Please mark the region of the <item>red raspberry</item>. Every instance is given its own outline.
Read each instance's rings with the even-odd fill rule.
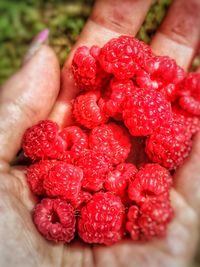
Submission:
[[[185,77],[185,72],[182,68],[178,66],[174,60],[166,56],[153,56],[148,58],[148,59],[144,61],[144,67],[143,65],[144,70],[139,72],[137,75],[136,80],[139,86],[147,90],[151,90],[152,89],[157,90],[162,93],[167,100],[171,101],[175,100],[178,91],[179,85],[183,80]]]
[[[114,164],[118,164],[126,160],[130,151],[131,146],[129,133],[127,131],[123,126],[118,125],[115,123],[110,123],[102,125],[93,128],[89,136],[89,145],[92,150],[97,151],[103,152],[109,157],[110,157],[112,163]]]
[[[106,154],[100,151],[87,150],[83,152],[82,152],[79,159],[78,158],[77,164],[83,171],[84,174],[82,182],[82,187],[88,190],[94,191],[98,191],[102,189],[103,187],[103,183],[104,183],[107,172],[109,171],[111,167],[110,160],[106,155]]]
[[[72,165],[65,162],[60,161],[55,164],[48,173],[45,177],[44,180],[43,185],[46,192],[49,197],[59,197],[63,199],[72,200],[76,199],[80,191],[81,187],[81,181],[83,178],[83,171],[78,167]]]
[[[154,237],[165,237],[168,223],[172,220],[174,213],[172,208],[168,199],[162,199],[152,198],[145,202],[144,202],[140,208],[136,206],[131,206],[128,211],[127,217],[126,228],[130,235],[133,240],[150,240]]]
[[[129,184],[128,190],[128,194],[129,198],[139,204],[142,203],[147,199],[157,196],[155,197],[162,196],[168,196],[169,194],[169,190],[172,184],[172,178],[169,172],[163,167],[158,164],[145,164],[143,168],[141,168],[135,176],[134,180]]]
[[[92,194],[90,194],[90,193],[86,191],[80,190],[79,194],[78,194],[77,198],[72,200],[71,203],[75,209],[79,209],[85,204],[89,202],[92,198]]]
[[[182,108],[193,115],[195,115],[199,116],[200,114],[200,73],[190,73],[186,78],[183,83],[181,87],[181,89],[179,93],[181,95],[179,99],[179,103]]]
[[[108,119],[108,116],[103,112],[103,108],[104,104],[100,98],[100,93],[98,92],[87,92],[87,93],[80,95],[75,99],[73,107],[73,115],[77,122],[87,128],[93,128],[98,125],[105,123]]]
[[[155,91],[149,91],[139,88],[134,90],[134,95],[128,98],[128,99],[124,106],[123,116],[124,122],[130,132],[134,136],[145,136],[151,134],[154,130],[162,125],[167,122],[172,121],[172,113],[170,104],[164,98],[159,92]]]
[[[123,235],[124,213],[125,209],[119,197],[114,195],[110,193],[106,193],[100,192],[102,193],[96,193],[93,197],[93,199],[82,208],[80,217],[78,221],[78,233],[82,240],[88,243],[97,243],[101,244],[110,245],[122,239]]]
[[[185,130],[185,134],[188,134],[189,137],[193,135],[199,131],[200,129],[200,118],[197,116],[191,114],[187,112],[176,105],[174,105],[173,107],[172,105],[173,117],[174,120],[179,122],[184,125]]]
[[[156,200],[146,203],[144,203],[141,208],[141,216],[138,221],[138,224],[141,230],[142,234],[142,239],[149,240],[150,240],[154,237],[165,237],[168,223],[172,220],[174,213],[169,201],[170,200],[165,200],[159,201],[158,199],[154,199]]]
[[[34,212],[34,221],[39,232],[48,240],[58,242],[65,242],[69,243],[74,238],[76,221],[73,207],[67,202],[60,199],[53,199],[45,198],[40,203],[36,205]]]
[[[136,173],[137,173],[137,169],[133,164],[129,163],[122,163],[118,165],[117,165],[115,169],[109,172],[108,173],[105,180],[104,186],[107,191],[113,192],[121,196],[122,195],[123,195],[125,190],[127,186],[129,181],[133,180]]]
[[[146,201],[141,205],[140,210],[141,213],[149,218],[154,222],[162,224],[170,222],[174,214],[173,210],[170,203],[170,200],[165,198],[160,198],[154,197],[156,198],[151,198]]]
[[[134,38],[129,36],[119,36],[121,37],[111,39],[109,42],[107,42],[101,50],[99,57],[99,61],[102,67],[106,72],[114,74],[115,77],[119,79],[128,79],[133,77],[140,67],[141,64],[145,58],[151,55],[151,51],[150,47]]]
[[[76,83],[81,90],[97,90],[103,88],[109,77],[110,76],[106,73],[104,71],[99,64],[98,60],[98,56],[100,52],[100,48],[96,46],[92,46],[91,48],[85,47],[87,46],[82,46],[77,49],[74,55],[74,57],[72,63],[72,69]]]
[[[56,164],[57,164],[57,161],[53,160],[43,160],[41,161],[29,166],[27,169],[27,173],[26,174],[28,183],[32,192],[36,195],[44,195],[46,194],[43,185],[44,178],[52,167]]]
[[[78,158],[80,154],[83,149],[88,148],[88,138],[87,134],[83,132],[83,131],[80,127],[74,126],[71,126],[64,128],[60,133],[61,138],[66,142],[67,150],[69,150],[65,152],[65,154],[69,153],[69,158],[76,159]]]
[[[108,87],[105,93],[104,99],[105,103],[104,110],[107,115],[111,117],[123,119],[121,115],[123,110],[123,105],[126,98],[128,96],[132,95],[135,88],[136,88],[132,80],[117,80],[116,78],[112,78]]]
[[[41,121],[37,124],[27,129],[23,137],[22,142],[22,147],[26,156],[27,156],[34,160],[48,158],[53,158],[57,159],[61,158],[61,156],[65,149],[65,143],[59,136],[58,131],[59,129],[57,123],[53,122],[49,120],[44,120],[42,121]]]
[[[136,241],[140,239],[140,229],[137,221],[139,217],[139,207],[134,205],[132,206],[130,206],[128,210],[127,217],[126,225],[126,229],[130,234],[132,240]]]
[[[182,164],[189,154],[191,150],[192,144],[190,137],[186,131],[185,133],[185,127],[179,121],[175,121],[167,127],[161,127],[156,129],[152,134],[152,135],[147,138],[146,143],[146,152],[151,161],[158,163],[167,168],[171,170],[175,169]]]

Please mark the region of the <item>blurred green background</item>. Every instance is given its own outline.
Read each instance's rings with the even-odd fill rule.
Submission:
[[[86,20],[90,13],[93,4],[93,0],[75,0],[71,1],[63,0],[5,0],[0,0],[0,85],[19,68],[22,59],[32,39],[38,32],[47,27],[50,29],[50,44],[55,50],[60,60],[61,67],[69,52],[71,47],[77,39],[80,32],[84,25]],[[156,0],[153,4],[151,9],[138,35],[139,38],[147,42],[149,42],[158,26],[162,20],[168,7],[172,0]]]

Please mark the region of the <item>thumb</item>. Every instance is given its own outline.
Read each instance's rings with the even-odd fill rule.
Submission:
[[[59,90],[60,80],[60,73],[58,61],[55,54],[52,49],[45,45],[41,45],[39,49],[35,53],[18,72],[7,81],[0,91],[0,142],[1,146],[0,153],[0,170],[8,165],[7,163],[11,161],[16,154],[20,147],[22,135],[26,129],[38,121],[47,117],[55,101]]]

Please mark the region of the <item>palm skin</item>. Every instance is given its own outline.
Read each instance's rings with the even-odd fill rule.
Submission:
[[[200,151],[200,134],[196,138],[191,156],[177,172],[174,181],[174,188],[171,193],[171,199],[175,212],[175,218],[169,226],[166,238],[143,243],[132,242],[128,239],[109,247],[95,245],[91,246],[75,242],[69,245],[54,244],[45,240],[37,231],[32,219],[32,210],[37,200],[29,191],[25,175],[25,166],[13,166],[9,165],[20,146],[22,135],[26,128],[48,116],[63,125],[70,116],[69,111],[69,102],[75,94],[74,85],[70,75],[69,66],[73,52],[66,63],[62,74],[69,77],[62,84],[62,88],[58,97],[59,83],[59,68],[57,60],[50,48],[43,46],[25,67],[6,83],[0,93],[0,118],[2,122],[0,126],[0,142],[1,146],[0,155],[0,241],[0,266],[18,267],[30,267],[34,266],[49,267],[77,267],[81,266],[88,267],[161,267],[180,267],[187,266],[194,255],[198,239],[199,209],[198,205],[199,195],[198,185],[200,181],[200,169],[199,165]],[[101,45],[111,38],[123,34],[131,34],[135,35],[152,1],[125,1],[117,0],[116,6],[109,5],[109,1],[98,0],[92,14],[76,46],[83,44],[97,44]],[[128,15],[121,18],[121,25],[112,22],[112,18],[106,23],[107,13],[102,11],[109,10],[114,7],[112,14],[114,22],[120,13]],[[200,35],[191,47],[191,53],[187,53],[185,61],[180,62],[186,70],[195,51],[195,47]],[[158,33],[151,44],[155,52],[162,40]],[[180,56],[170,47],[166,53],[176,58],[179,63]],[[130,12],[131,8],[139,11],[132,17]],[[200,5],[196,6],[198,1],[194,0],[190,2],[200,9]],[[195,17],[191,18],[194,25],[198,25]],[[187,11],[186,7],[182,9],[184,18]],[[175,42],[174,46],[179,46],[180,42]],[[175,15],[176,5],[172,10]],[[100,17],[100,9],[104,17]],[[188,32],[187,38],[192,34]],[[180,0],[175,1],[180,5]],[[174,18],[170,18],[173,23]]]
[[[71,245],[53,244],[45,240],[38,232],[33,222],[31,213],[36,201],[27,186],[24,171],[24,167],[11,167],[10,173],[2,173],[0,177],[1,183],[0,189],[1,201],[0,211],[1,225],[0,232],[1,240],[0,251],[4,252],[4,262],[0,261],[0,266],[37,266],[52,267],[56,266],[60,267],[83,266],[99,267],[122,266],[132,267],[137,266],[145,267],[176,266],[188,266],[188,262],[194,254],[198,235],[198,215],[174,189],[171,193],[171,197],[175,213],[175,217],[173,221],[169,226],[166,239],[155,240],[145,243],[141,242],[137,243],[130,240],[125,240],[110,247],[98,246],[92,246],[76,243]],[[184,173],[181,173],[182,177],[177,177],[177,179],[184,180]]]

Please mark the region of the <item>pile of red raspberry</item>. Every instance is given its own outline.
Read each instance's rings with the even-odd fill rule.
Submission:
[[[24,135],[22,145],[25,155],[31,159],[32,163],[27,169],[27,178],[31,191],[41,200],[34,210],[33,218],[38,230],[46,239],[58,242],[70,242],[78,235],[84,242],[110,245],[124,238],[129,237],[133,240],[149,240],[155,237],[165,237],[167,226],[173,217],[173,210],[170,203],[170,192],[173,182],[173,175],[177,167],[181,165],[188,156],[191,150],[193,136],[200,128],[200,74],[192,73],[188,74],[169,57],[154,55],[149,46],[129,36],[121,36],[111,40],[101,48],[94,46],[90,48],[84,46],[77,49],[74,55],[72,65],[75,81],[80,90],[73,103],[73,111],[74,125],[60,130],[56,123],[48,120],[41,121],[27,130]]]

